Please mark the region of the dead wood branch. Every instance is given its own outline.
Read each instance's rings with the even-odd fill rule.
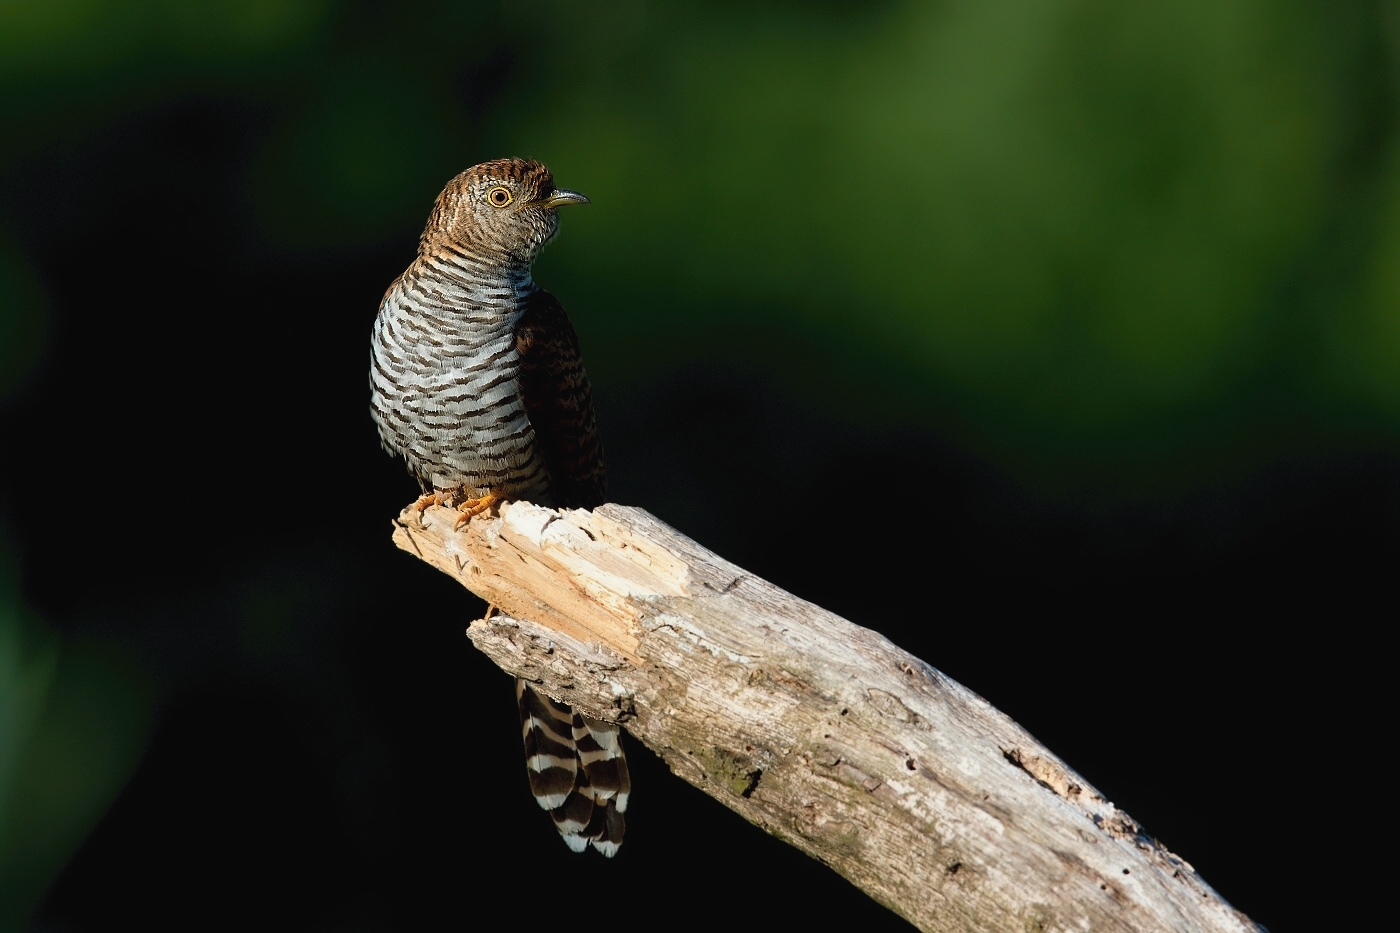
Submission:
[[[750,821],[827,864],[880,902],[927,931],[1261,931],[1214,892],[1184,861],[1172,854],[1034,738],[978,696],[883,638],[779,589],[714,555],[642,510],[609,504],[590,512],[549,510],[522,501],[453,532],[454,511],[404,512],[395,523],[394,541],[501,609],[504,614],[470,624],[469,638],[502,668],[594,716],[620,722],[680,775]]]

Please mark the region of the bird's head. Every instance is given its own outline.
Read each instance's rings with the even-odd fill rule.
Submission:
[[[495,256],[510,262],[531,262],[538,251],[557,231],[556,209],[564,205],[590,202],[579,192],[555,188],[551,171],[535,160],[505,159],[478,164],[453,178],[439,195],[422,238],[420,251],[425,251],[442,242],[463,247],[474,253]]]

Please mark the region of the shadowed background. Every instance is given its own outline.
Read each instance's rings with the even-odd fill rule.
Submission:
[[[487,157],[535,156],[595,203],[566,213],[535,274],[570,310],[593,378],[615,501],[642,506],[755,573],[894,639],[1017,718],[1251,916],[1278,931],[1342,923],[1334,882],[1364,889],[1368,869],[1344,861],[1380,772],[1360,737],[1378,693],[1400,514],[1400,16],[1394,3],[1249,2],[770,3],[333,3],[316,0],[9,0],[0,4],[0,876],[0,924],[12,929],[229,928],[280,921],[311,929],[406,929],[608,910],[617,929],[729,924],[902,929],[903,923],[811,861],[739,820],[631,745],[636,790],[626,846],[613,862],[567,853],[527,791],[509,678],[471,650],[461,631],[484,607],[453,582],[392,548],[389,521],[417,487],[380,449],[366,408],[369,326],[386,285],[408,264],[433,197],[451,175]]]

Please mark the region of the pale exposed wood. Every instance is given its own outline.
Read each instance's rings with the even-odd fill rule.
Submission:
[[[922,929],[932,931],[1262,931],[1223,900],[1184,861],[1170,853],[1034,738],[978,696],[883,638],[747,574],[641,510],[608,504],[590,513],[512,503],[453,532],[454,511],[404,512],[395,523],[395,543],[454,577],[503,613],[471,624],[468,635],[497,665],[594,716],[622,723],[681,776],[762,828],[820,860]]]

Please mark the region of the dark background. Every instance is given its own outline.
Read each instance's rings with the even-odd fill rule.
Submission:
[[[615,861],[568,853],[527,793],[509,679],[472,650],[461,633],[481,602],[389,544],[390,521],[417,487],[379,447],[367,410],[368,332],[380,295],[410,259],[433,196],[450,175],[486,157],[537,156],[595,204],[569,213],[535,273],[571,310],[593,378],[615,501],[643,506],[733,561],[898,643],[977,691],[1030,729],[1242,909],[1276,931],[1353,923],[1379,870],[1354,848],[1384,833],[1382,698],[1400,508],[1400,162],[1395,120],[1400,21],[1394,3],[1195,2],[1150,9],[1109,3],[421,4],[35,1],[0,8],[0,903],[6,927],[82,931],[117,927],[407,929],[606,914],[618,928],[771,924],[901,929],[902,920],[677,779],[636,743],[628,841]]]

